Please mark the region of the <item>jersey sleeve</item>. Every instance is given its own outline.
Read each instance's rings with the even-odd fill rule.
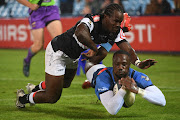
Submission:
[[[100,46],[104,47],[108,52],[111,50],[112,46],[109,42],[105,43],[101,43]]]
[[[118,33],[116,40],[115,38],[115,42],[117,43],[125,39],[126,39],[125,35],[122,29],[120,29],[119,35]]]
[[[89,20],[91,19],[86,17],[84,18],[79,22],[81,23],[85,23],[88,27],[90,31],[91,34],[91,30],[92,31],[94,27],[94,22],[93,24],[92,20]]]
[[[133,78],[135,81],[138,87],[142,88],[143,89],[147,88],[148,86],[152,86],[153,84],[151,80],[146,74],[136,71],[135,70]]]
[[[111,86],[110,81],[109,82],[110,78],[109,75],[105,74],[103,75],[99,75],[96,79],[96,81],[95,92],[99,100],[100,98],[99,94],[100,96],[100,94],[105,92],[109,90],[110,90]]]

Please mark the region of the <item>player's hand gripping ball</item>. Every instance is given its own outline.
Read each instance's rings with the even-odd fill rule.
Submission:
[[[120,83],[118,84],[122,84],[120,85],[125,86],[125,89],[137,94],[138,93],[138,89],[140,88],[138,88],[136,83],[133,78],[130,78],[129,76],[125,78],[121,78],[120,82],[119,80]]]

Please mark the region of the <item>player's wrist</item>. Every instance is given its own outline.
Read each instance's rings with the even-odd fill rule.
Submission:
[[[127,91],[125,91],[127,90],[123,88],[123,86],[119,89],[119,92],[121,95],[125,95]]]
[[[141,62],[138,58],[135,62],[135,66],[139,67],[139,65]]]
[[[140,88],[138,88],[138,93],[139,95],[144,96],[145,92],[145,90]]]
[[[121,87],[121,89],[126,90],[126,88],[123,84]]]

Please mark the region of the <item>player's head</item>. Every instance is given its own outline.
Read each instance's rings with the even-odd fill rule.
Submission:
[[[105,9],[103,13],[104,16],[102,22],[103,29],[107,31],[108,32],[116,32],[120,27],[120,25],[123,19],[123,10],[120,5],[116,4],[113,3],[113,4],[108,5]]]
[[[116,51],[113,56],[113,71],[114,75],[118,78],[126,77],[128,74],[129,69],[130,65],[130,58],[131,60],[130,55],[128,52],[121,50],[117,51]]]

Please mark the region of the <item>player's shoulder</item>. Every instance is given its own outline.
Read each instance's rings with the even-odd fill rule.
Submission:
[[[139,72],[131,68],[129,68],[129,77],[134,78],[139,74]]]
[[[103,81],[107,79],[109,79],[112,74],[112,67],[107,67],[102,69],[96,74],[101,78],[102,82]],[[103,79],[102,80],[102,78],[103,78]]]
[[[101,18],[101,14],[89,14],[85,15],[85,18],[89,18],[92,22],[99,22]]]
[[[132,78],[136,79],[143,78],[143,76],[146,76],[144,78],[149,77],[147,75],[141,72],[135,70],[131,68],[129,70],[129,76]]]

